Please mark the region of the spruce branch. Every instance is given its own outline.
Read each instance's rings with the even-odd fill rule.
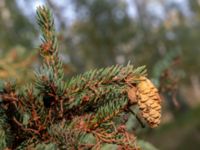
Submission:
[[[58,46],[57,37],[55,31],[55,27],[53,18],[51,13],[49,9],[45,7],[39,7],[37,10],[37,21],[39,26],[42,33],[42,43],[40,47],[40,54],[43,56],[44,60],[43,64],[39,71],[39,72],[36,73],[36,80],[35,85],[36,87],[40,92],[43,97],[44,104],[47,108],[56,103],[60,103],[62,100],[61,96],[63,95],[66,88],[63,80],[64,76],[64,72],[62,63],[58,56]]]
[[[58,47],[57,34],[56,36],[54,21],[51,13],[49,9],[45,7],[38,7],[37,12],[37,21],[40,28],[40,30],[42,34],[42,43],[40,46],[40,53],[43,57],[44,59],[44,63],[42,69],[41,67],[41,71],[43,71],[43,73],[48,72],[52,73],[53,71],[52,76],[47,76],[50,77],[48,78],[53,77],[57,79],[62,79],[63,77],[64,76],[62,63],[58,56]]]
[[[160,114],[161,109],[160,102],[160,98],[157,90],[151,82],[146,77],[146,70],[145,66],[136,68],[130,64],[126,66],[117,65],[105,68],[92,70],[74,77],[66,82],[64,80],[64,74],[62,62],[58,56],[58,46],[54,23],[51,12],[45,7],[39,7],[37,10],[37,19],[42,35],[42,43],[40,47],[40,53],[44,60],[42,66],[36,74],[34,83],[20,88],[16,86],[16,83],[8,83],[2,86],[0,90],[0,148],[21,149],[62,149],[70,148],[74,149],[87,148],[99,148],[105,143],[113,143],[119,145],[121,149],[135,149],[135,137],[127,132],[124,122],[120,121],[117,123],[113,120],[120,117],[123,112],[130,111],[130,106],[134,105],[138,106],[144,119],[148,123],[150,127],[155,127],[159,124],[161,115]],[[88,142],[82,144],[80,139],[90,135],[95,138],[94,143]]]
[[[13,136],[12,138],[11,130],[10,126],[8,122],[8,119],[4,110],[0,109],[0,149],[4,149],[8,147],[12,144]]]
[[[70,108],[77,104],[78,105],[82,103],[85,99],[78,98],[81,95],[85,96],[90,95],[92,100],[87,100],[90,101],[94,101],[94,103],[96,103],[98,99],[98,97],[100,97],[108,93],[117,93],[121,92],[122,93],[127,87],[132,86],[138,82],[139,82],[139,77],[141,76],[145,76],[146,72],[146,71],[145,67],[135,68],[132,65],[128,64],[128,65],[124,67],[119,65],[109,67],[100,69],[98,70],[92,70],[71,79],[68,83],[66,89],[67,87],[67,95],[75,95],[77,98],[73,98],[76,99],[71,101],[69,98],[70,105],[69,106]],[[117,90],[115,91],[110,91],[112,90]]]
[[[122,66],[118,65],[96,70],[89,71],[70,80],[67,85],[67,89],[66,94],[64,98],[64,114],[69,114],[80,115],[86,113],[93,113],[93,118],[90,123],[91,126],[95,127],[99,125],[99,123],[104,122],[107,120],[112,119],[112,117],[123,111],[128,107],[129,99],[127,95],[127,91],[134,86],[139,82],[139,77],[145,75],[146,71],[145,67],[135,68],[129,64],[126,66]]]
[[[52,18],[52,15],[49,9],[45,7],[38,7],[37,12],[37,22],[40,28],[40,30],[42,34],[42,39],[43,43],[40,47],[40,50],[41,54],[48,55],[52,55],[56,54],[57,56],[58,50],[57,37],[56,37],[54,21]]]

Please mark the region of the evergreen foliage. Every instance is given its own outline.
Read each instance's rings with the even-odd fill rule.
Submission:
[[[54,23],[51,12],[45,7],[39,7],[37,10],[37,19],[42,35],[42,43],[39,49],[44,61],[40,69],[35,74],[35,79],[34,83],[21,87],[17,87],[15,82],[5,82],[1,90],[0,97],[0,149],[4,149],[8,148],[12,149],[39,150],[43,149],[47,150],[60,149],[100,149],[105,144],[115,144],[122,149],[137,149],[136,138],[133,134],[128,133],[126,129],[125,122],[122,118],[124,113],[129,113],[130,106],[137,105],[137,99],[133,104],[133,99],[129,97],[128,92],[131,89],[137,89],[137,85],[141,82],[146,85],[142,78],[146,76],[146,70],[144,66],[135,69],[131,64],[124,66],[118,65],[100,69],[92,70],[68,80],[64,82],[64,74],[62,62],[58,56],[58,43],[55,31]],[[143,110],[149,115],[153,115],[151,110]],[[148,87],[142,95],[149,94]],[[154,98],[154,95],[150,95],[148,99]],[[141,92],[144,89],[140,88]],[[142,118],[137,116],[138,119]],[[153,86],[151,88],[155,90]],[[159,97],[157,96],[155,100]]]
[[[153,77],[154,83],[159,87],[160,85],[160,81],[159,81],[162,76],[167,69],[173,66],[172,65],[172,64],[174,60],[180,56],[181,52],[181,50],[177,48],[178,49],[174,49],[168,52],[163,58],[163,59],[158,61],[154,66],[152,75]]]

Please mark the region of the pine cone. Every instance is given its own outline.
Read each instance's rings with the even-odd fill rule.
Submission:
[[[137,86],[137,92],[136,94],[138,102],[139,108],[140,108],[142,117],[146,120],[149,125],[149,126],[153,128],[158,126],[160,124],[161,118],[161,99],[158,93],[158,91],[157,89],[150,80],[145,77],[140,77],[141,80]]]

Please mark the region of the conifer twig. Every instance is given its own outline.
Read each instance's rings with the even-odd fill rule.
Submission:
[[[130,109],[132,108],[128,108],[129,111],[135,116],[137,120],[140,124],[142,128],[145,128],[145,125],[137,114],[132,110]]]

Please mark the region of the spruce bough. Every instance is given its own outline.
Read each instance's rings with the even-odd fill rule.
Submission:
[[[144,66],[135,68],[130,64],[126,66],[118,65],[100,69],[92,70],[72,78],[67,81],[64,80],[64,74],[62,62],[58,56],[58,44],[52,15],[48,8],[40,6],[37,10],[37,20],[42,36],[42,43],[39,48],[40,53],[43,58],[43,63],[40,69],[35,74],[35,79],[34,83],[18,88],[15,82],[5,82],[1,88],[0,95],[0,149],[35,150],[46,149],[44,150],[70,149],[101,149],[106,144],[115,144],[120,149],[138,149],[135,136],[127,131],[125,126],[126,120],[124,116],[130,113],[134,114],[140,124],[144,126],[145,121],[151,127],[157,127],[160,122],[161,101],[157,90],[151,82],[146,77],[146,70]],[[131,106],[135,106],[134,108],[140,110],[138,114],[133,111]]]

